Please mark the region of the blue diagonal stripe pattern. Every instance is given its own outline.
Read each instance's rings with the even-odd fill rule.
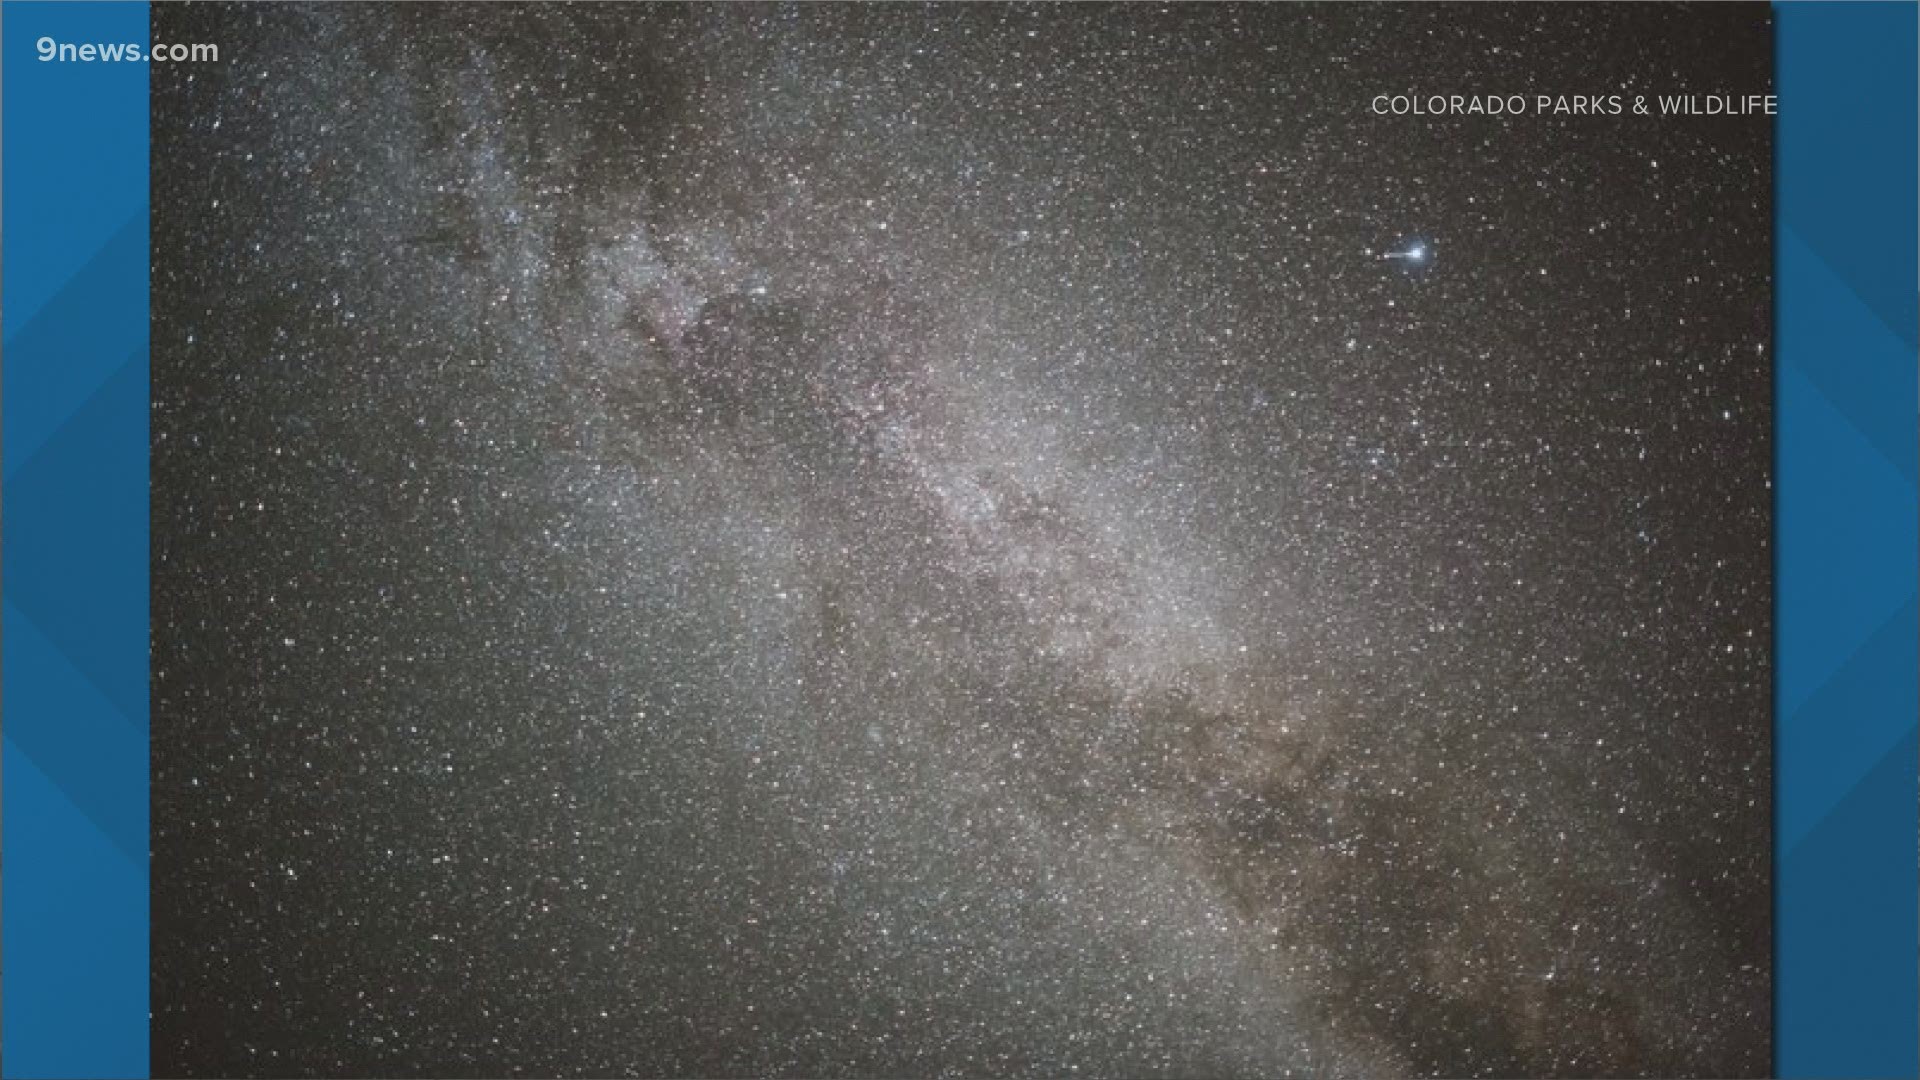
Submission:
[[[0,136],[7,175],[0,197],[0,360],[0,462],[0,667],[1,766],[6,776],[0,833],[5,858],[0,900],[0,1066],[6,1077],[143,1077],[149,1070],[148,569],[148,71],[145,62],[40,62],[36,41],[103,44],[148,43],[146,4],[6,4],[0,11]]]
[[[1917,224],[1915,6],[1911,4],[1793,4],[1777,5],[1776,249],[1777,543],[1775,1022],[1776,1073],[1784,1077],[1914,1077],[1920,1070],[1920,685],[1920,607],[1916,606],[1916,571],[1920,566],[1920,430],[1915,240]]]
[[[93,318],[99,296],[145,292],[149,243],[148,215],[141,206],[96,250],[64,288],[52,296],[33,318],[8,333],[6,346],[32,354],[60,355],[65,363],[17,368],[9,389],[43,405],[39,411],[9,417],[15,425],[7,429],[8,450],[15,452],[2,463],[8,481],[34,460],[44,442],[110,378],[123,369],[127,357],[147,352],[148,327],[125,320]]]

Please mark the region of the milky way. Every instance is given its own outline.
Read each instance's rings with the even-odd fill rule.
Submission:
[[[1374,116],[1378,93],[1767,93],[1772,79],[1765,7],[982,7],[155,7],[155,40],[219,42],[222,63],[154,68],[154,1068],[157,1075],[1761,1075],[1769,1069],[1769,146],[1766,118]]]

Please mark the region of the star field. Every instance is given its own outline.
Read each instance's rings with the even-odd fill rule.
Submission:
[[[1000,1076],[1762,1075],[1769,1067],[1770,133],[1763,118],[1373,116],[1377,93],[1768,92],[1771,42],[1765,7],[279,6],[156,6],[155,40],[220,42],[222,64],[154,68],[153,1054],[155,1075]]]

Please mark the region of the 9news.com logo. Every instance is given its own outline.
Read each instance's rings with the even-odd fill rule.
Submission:
[[[43,35],[35,41],[37,59],[42,62],[218,62],[220,49],[214,44],[172,44],[156,43],[149,46],[136,42],[110,43],[83,43],[61,42]]]

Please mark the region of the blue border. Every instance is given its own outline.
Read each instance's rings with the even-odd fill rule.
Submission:
[[[1777,6],[1776,339],[1777,563],[1776,771],[1776,1070],[1782,1077],[1914,1077],[1920,1070],[1920,714],[1920,613],[1916,609],[1916,570],[1920,565],[1920,513],[1916,501],[1920,281],[1916,276],[1920,176],[1916,176],[1916,7],[1912,4],[1791,4]]]
[[[0,190],[0,325],[5,369],[0,374],[0,583],[4,805],[0,812],[0,964],[9,992],[0,997],[0,1061],[6,1077],[144,1077],[148,1071],[148,565],[148,174],[148,65],[144,62],[40,62],[35,42],[148,43],[147,4],[8,4],[0,9],[0,159],[7,169]]]

